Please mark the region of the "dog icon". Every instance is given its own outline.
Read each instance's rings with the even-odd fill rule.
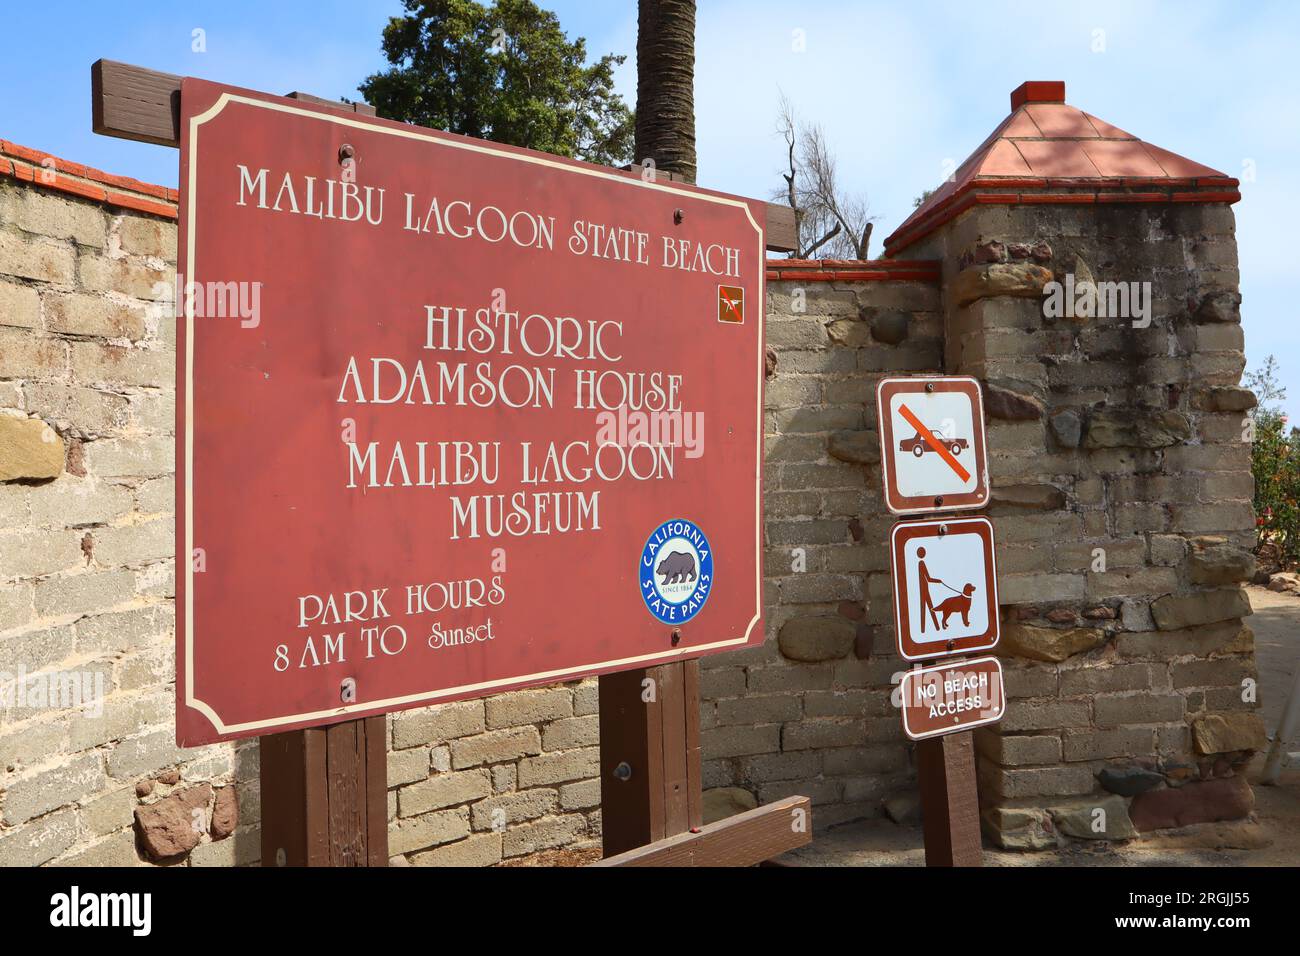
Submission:
[[[976,591],[974,584],[966,584],[961,593],[948,598],[939,603],[935,608],[941,616],[941,628],[946,630],[949,618],[954,614],[960,614],[964,627],[969,627],[969,614],[971,606],[971,597]]]

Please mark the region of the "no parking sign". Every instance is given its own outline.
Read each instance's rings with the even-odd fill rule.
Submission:
[[[911,377],[882,379],[877,388],[877,414],[882,450],[885,502],[891,513],[906,514],[979,508],[988,503],[990,493],[981,388],[977,380],[967,377]]]

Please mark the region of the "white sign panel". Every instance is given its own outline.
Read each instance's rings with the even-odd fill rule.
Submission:
[[[967,377],[884,378],[877,387],[877,409],[886,505],[894,513],[901,514],[978,508],[986,504],[990,494],[981,388],[977,380]]]
[[[984,517],[899,522],[891,533],[896,639],[900,654],[910,661],[990,649],[997,644],[999,629],[993,525]]]

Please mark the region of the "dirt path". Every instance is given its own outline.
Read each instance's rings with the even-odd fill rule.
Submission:
[[[1119,844],[1083,844],[1075,842],[1060,850],[1031,853],[1013,853],[985,847],[984,863],[988,866],[1300,866],[1300,764],[1286,769],[1278,786],[1261,786],[1257,781],[1264,760],[1261,753],[1248,770],[1257,797],[1254,820],[1191,827],[1177,836],[1162,835]],[[1249,621],[1256,635],[1261,713],[1270,736],[1276,731],[1284,703],[1293,685],[1300,656],[1300,598],[1250,586],[1248,593],[1255,612]],[[882,817],[840,826],[819,834],[810,846],[781,857],[780,863],[793,866],[924,866],[923,842],[919,826],[899,826]]]
[[[1259,668],[1261,712],[1270,735],[1276,731],[1284,703],[1294,684],[1296,668],[1300,661],[1300,597],[1272,592],[1260,587],[1247,588],[1254,613],[1248,621],[1255,633],[1257,659]]]

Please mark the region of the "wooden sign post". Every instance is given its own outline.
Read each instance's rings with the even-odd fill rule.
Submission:
[[[793,244],[792,210],[372,117],[373,109],[296,94],[284,98],[99,60],[91,69],[96,132],[182,148],[180,269],[187,308],[178,332],[178,516],[177,737],[182,746],[255,735],[262,739],[264,865],[380,865],[387,860],[384,712],[592,675],[601,675],[602,800],[608,863],[756,862],[810,840],[809,801],[796,797],[708,827],[701,826],[698,656],[760,643],[764,249]],[[670,462],[684,435],[652,440],[589,438],[602,409],[645,412],[655,404],[679,416],[698,415],[698,444]],[[224,322],[197,310],[190,289],[257,278],[269,324]],[[506,367],[498,378],[457,390],[456,369],[482,375],[494,356]],[[600,388],[637,390],[638,399],[608,400]],[[567,581],[582,582],[572,600],[554,600]],[[293,427],[262,427],[271,408]],[[189,558],[206,552],[202,575]]]
[[[261,799],[261,858],[264,866],[386,866],[388,861],[388,835],[386,767],[387,757],[386,720],[380,715],[320,727],[263,736],[259,740]]]
[[[981,866],[982,852],[972,726],[1000,719],[1004,705],[1001,666],[994,658],[980,661],[947,660],[942,666],[911,671],[903,678],[901,714],[905,733],[915,741],[927,866]],[[993,526],[987,518],[962,516],[898,522],[890,536],[895,632],[899,655],[909,661],[937,659],[994,648],[1000,631]],[[989,501],[990,491],[981,387],[972,377],[883,378],[876,389],[885,504],[896,515],[919,515],[978,508]]]

